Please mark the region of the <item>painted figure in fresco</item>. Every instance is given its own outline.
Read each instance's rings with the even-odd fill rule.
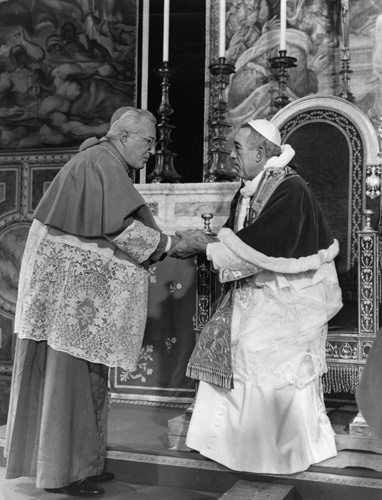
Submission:
[[[11,147],[16,147],[27,144],[31,147],[67,143],[74,139],[83,139],[93,134],[99,137],[107,133],[109,127],[108,118],[119,102],[132,103],[134,98],[129,96],[128,87],[123,82],[119,85],[117,80],[112,88],[108,81],[116,73],[113,67],[104,63],[82,62],[84,63],[66,63],[53,68],[46,77],[40,70],[21,69],[17,67],[14,73],[7,72],[0,76],[0,94],[8,96],[8,106],[0,109],[0,116],[11,122],[17,122],[17,126],[14,131],[4,123],[1,136],[2,144]],[[28,127],[28,122],[33,122],[33,127]],[[29,128],[28,137],[24,134]],[[21,132],[21,143],[18,138]],[[90,79],[96,75],[98,79]]]
[[[46,52],[45,63],[50,70],[60,64],[65,63],[74,62],[70,54],[66,52],[63,38],[60,34],[54,33],[47,36],[44,43]]]
[[[186,441],[187,446],[235,471],[272,474],[292,474],[336,455],[334,433],[324,407],[321,377],[326,370],[325,347],[328,321],[342,308],[341,290],[338,283],[334,259],[339,250],[338,242],[334,239],[320,206],[307,184],[290,165],[295,151],[288,145],[281,146],[281,136],[274,124],[263,119],[255,119],[243,124],[237,131],[231,156],[236,174],[244,181],[232,201],[230,217],[216,238],[197,230],[176,233],[182,240],[175,248],[176,256],[185,258],[205,252],[222,282],[230,286],[215,313],[201,332],[188,365],[187,375],[200,381]]]
[[[40,67],[45,55],[44,50],[37,44],[28,39],[24,30],[20,28],[9,35],[7,42],[12,49],[11,55],[18,67],[19,66]]]
[[[6,43],[0,46],[0,101],[10,106],[14,105],[19,106],[27,106],[39,96],[38,79],[37,74],[42,71],[42,64],[45,54],[44,50],[38,45],[27,39],[24,30],[20,29],[10,34]]]
[[[95,40],[91,40],[84,33],[81,38],[85,39],[83,44],[77,33],[76,25],[68,20],[61,26],[61,34],[66,52],[70,55],[73,61],[92,61],[97,60],[105,62],[112,62],[112,58],[108,50]]]
[[[131,24],[126,24],[123,13],[127,8],[133,10],[136,0],[127,0],[122,6],[120,1],[112,0],[78,0],[74,2],[70,0],[39,0],[36,12],[46,11],[48,15],[53,11],[72,20],[83,19],[83,30],[80,41],[74,34],[77,30],[76,25],[69,20],[61,29],[65,30],[66,36],[70,37],[70,42],[74,51],[78,54],[82,52],[82,58],[91,55],[91,59],[94,59],[94,53],[100,52],[105,61],[117,62],[125,66],[130,59],[134,60],[136,31],[135,27],[135,19],[131,19]],[[79,11],[79,15],[75,15],[73,8]]]
[[[22,28],[10,33],[5,44],[0,46],[0,117],[2,122],[0,129],[0,145],[11,148],[20,146],[20,140],[24,140],[27,135],[34,132],[34,126],[30,130],[24,125],[31,120],[35,120],[39,101],[43,90],[43,85],[45,77],[43,64],[45,53],[41,47],[28,39]],[[32,142],[28,142],[28,146],[40,145],[33,137]]]
[[[268,19],[263,24],[260,32],[260,0],[251,0],[251,7],[251,25],[256,27],[257,38],[252,36],[253,45],[247,48],[244,43],[239,50],[236,46],[235,53],[242,53],[234,63],[236,72],[232,75],[227,89],[229,108],[229,119],[233,126],[232,136],[235,132],[235,127],[250,117],[270,117],[277,111],[273,104],[273,98],[278,90],[278,84],[270,66],[269,59],[278,55],[280,39],[279,30],[279,20],[274,18]],[[294,12],[290,10],[291,5],[288,3],[287,53],[298,60],[297,67],[290,70],[287,91],[292,100],[312,93],[316,93],[318,89],[318,83],[317,74],[330,64],[330,55],[317,51],[321,45],[329,41],[329,25],[327,15],[316,6],[307,8],[305,4],[300,0]],[[229,45],[227,53],[231,55],[233,51]]]
[[[113,114],[109,131],[103,139],[89,138],[81,145],[80,150],[57,174],[36,208],[22,260],[15,319],[17,342],[6,436],[5,453],[7,457],[6,478],[36,477],[36,486],[49,492],[86,497],[100,497],[105,491],[99,484],[114,480],[114,474],[104,471],[106,452],[108,392],[108,371],[110,366],[120,366],[128,372],[134,371],[140,354],[147,309],[149,265],[163,259],[180,238],[165,235],[156,224],[150,209],[134,186],[128,174],[128,169],[141,170],[155,152],[156,120],[150,112],[124,106]]]
[[[135,2],[129,0],[122,5],[112,0],[104,2],[96,0],[76,1],[60,0],[12,1],[6,0],[0,3],[0,11],[6,15],[9,23],[0,36],[0,132],[0,149],[70,145],[92,135],[100,136],[107,132],[110,118],[114,110],[121,106],[133,105],[135,101],[135,41],[136,31]],[[89,22],[84,19],[91,14],[95,18],[104,17],[101,22],[89,29]],[[83,26],[78,24],[79,20],[84,20]]]
[[[115,102],[122,98],[126,101],[126,95],[120,96],[117,91],[112,98],[108,97],[103,86],[108,84],[101,78],[112,76],[115,72],[111,66],[103,63],[81,62],[83,63],[68,63],[55,67],[49,75],[53,83],[51,94],[42,99],[38,107],[37,118],[50,129],[49,137],[47,137],[48,128],[44,129],[44,140],[46,144],[58,144],[66,142],[71,138],[83,139],[93,134],[99,137],[105,134],[109,127],[107,120],[111,108],[115,109]],[[99,75],[99,80],[89,80],[89,76]],[[84,117],[88,114],[88,120],[80,118],[79,112]],[[94,117],[99,118],[99,123],[94,125]],[[73,109],[76,102],[78,111]]]
[[[379,0],[371,0],[371,4],[377,9],[377,15],[375,18],[374,31],[373,35],[374,43],[372,55],[372,66],[373,72],[370,78],[365,83],[366,92],[360,96],[357,103],[362,110],[367,114],[375,126],[379,128],[382,112],[382,2]]]
[[[133,102],[133,91],[126,83],[114,78],[116,74],[115,68],[102,62],[83,62],[81,63],[65,63],[55,67],[45,75],[38,69],[17,68],[14,73],[7,72],[0,76],[0,95],[8,95],[8,106],[0,109],[0,116],[7,120],[1,126],[0,143],[4,146],[15,148],[65,144],[73,140],[80,140],[92,135],[100,137],[106,133],[109,127],[108,118],[119,103],[123,102],[129,104]],[[16,122],[14,130],[8,124]],[[97,75],[96,79],[90,78]]]
[[[248,1],[243,0],[238,2],[232,2],[226,17],[226,38],[228,45],[226,52],[226,58],[228,63],[235,62],[244,51],[253,46],[261,35],[262,31],[262,26],[259,20],[259,14],[261,3],[259,0],[252,0]]]

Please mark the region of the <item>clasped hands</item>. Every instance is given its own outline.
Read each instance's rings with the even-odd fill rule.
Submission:
[[[208,243],[219,241],[215,235],[208,234],[198,229],[190,229],[192,230],[177,231],[175,236],[172,237],[173,243],[168,255],[175,258],[184,259],[203,253],[205,253],[206,249]]]

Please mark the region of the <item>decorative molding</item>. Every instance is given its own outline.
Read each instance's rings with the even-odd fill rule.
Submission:
[[[359,333],[362,335],[376,335],[379,329],[379,312],[378,289],[378,237],[377,232],[371,230],[366,227],[364,230],[359,232],[359,250],[360,254],[359,271],[359,289],[358,293],[359,301]]]
[[[326,343],[326,360],[341,360],[345,361],[354,360],[358,360],[358,352],[359,352],[357,340],[351,341],[347,340],[341,341],[336,339],[334,340],[328,339]]]
[[[373,199],[381,195],[381,165],[366,165],[366,195]]]
[[[184,400],[182,403],[182,398],[169,398],[165,400],[157,397],[154,399],[147,399],[141,396],[134,400],[130,395],[125,395],[117,393],[111,393],[110,395],[112,404],[114,403],[125,404],[149,406],[161,407],[165,407],[185,409],[189,407],[191,401],[193,401],[193,398],[183,398]]]
[[[28,213],[28,207],[29,205],[28,201],[29,188],[28,190],[29,185],[30,175],[30,169],[27,161],[22,161],[21,166],[20,192],[20,205],[19,209],[20,213],[23,217],[26,217]]]
[[[63,165],[73,157],[78,151],[77,149],[69,148],[65,150],[50,151],[48,150],[19,152],[8,152],[0,154],[0,166],[17,165],[33,166],[36,165]]]

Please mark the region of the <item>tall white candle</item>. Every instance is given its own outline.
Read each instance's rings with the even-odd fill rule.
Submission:
[[[164,14],[163,35],[163,62],[165,62],[169,60],[169,14],[170,0],[164,0]]]
[[[141,82],[141,109],[147,109],[148,97],[148,74],[149,52],[149,20],[150,4],[150,0],[143,0],[143,10],[142,43],[142,54],[141,75],[142,73]],[[139,183],[146,183],[146,165],[143,169],[139,170]]]
[[[280,0],[280,51],[282,50],[286,50],[286,1],[288,0]]]
[[[347,0],[341,0],[342,10],[342,14],[343,36],[343,48],[349,48],[349,20],[348,16],[349,6],[349,1]]]
[[[224,57],[225,57],[226,29],[226,0],[220,0],[219,22],[219,58]]]

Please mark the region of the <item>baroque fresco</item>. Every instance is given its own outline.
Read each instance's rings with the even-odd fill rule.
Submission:
[[[77,145],[90,135],[102,136],[108,129],[108,123],[114,110],[120,106],[135,104],[136,74],[135,68],[137,11],[136,0],[12,0],[0,0],[0,149],[40,148]]]
[[[227,88],[229,119],[234,128],[248,118],[270,118],[278,111],[272,102],[278,91],[277,76],[270,63],[270,59],[279,55],[280,33],[280,0],[227,0],[226,25],[226,62],[235,65],[235,73],[231,75]],[[341,95],[341,54],[342,42],[341,0],[287,0],[287,18],[286,41],[287,55],[297,58],[296,67],[288,69],[287,94],[292,101],[301,97],[314,94]],[[355,102],[366,114],[375,126],[379,127],[382,108],[381,84],[382,80],[382,0],[348,0],[350,64],[350,91],[354,96]],[[211,25],[210,54],[212,62],[217,57],[218,23],[218,7],[211,1],[210,6]]]

